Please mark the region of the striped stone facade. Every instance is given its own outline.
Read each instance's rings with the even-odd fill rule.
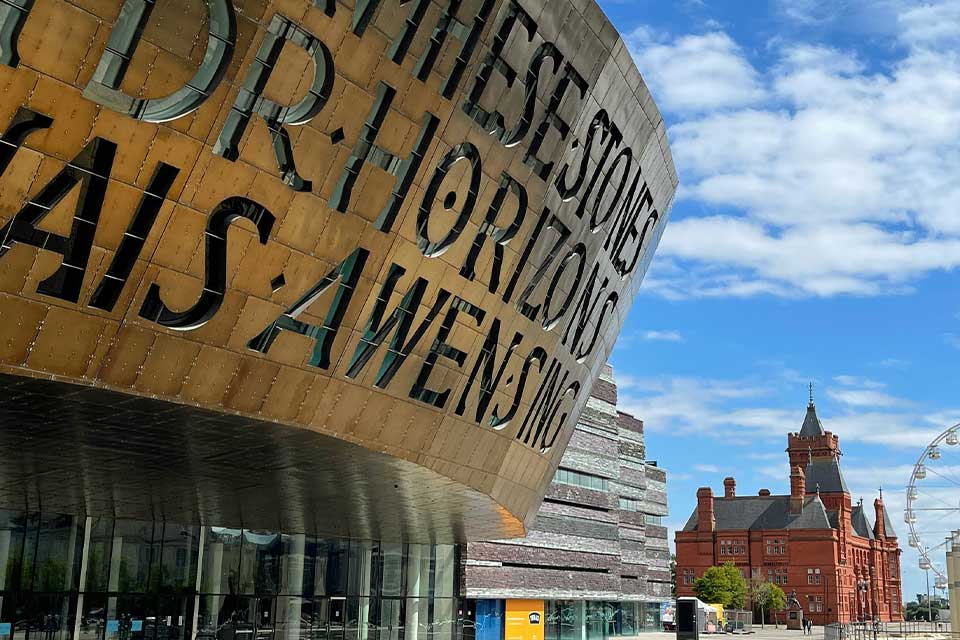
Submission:
[[[487,599],[528,598],[551,600],[662,601],[670,598],[669,553],[666,528],[654,523],[667,513],[666,472],[647,460],[642,421],[617,409],[617,390],[612,370],[607,364],[594,387],[531,530],[525,538],[469,544],[466,555],[465,590],[468,598]]]

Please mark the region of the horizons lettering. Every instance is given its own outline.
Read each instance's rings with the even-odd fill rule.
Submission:
[[[488,287],[541,331],[558,333],[556,341],[580,365],[593,353],[620,296],[600,267],[625,281],[639,264],[660,217],[640,167],[640,154],[623,144],[623,133],[603,108],[587,120],[581,104],[590,86],[553,42],[542,42],[530,57],[520,92],[512,91],[519,74],[503,55],[508,38],[532,43],[538,25],[515,0],[509,0],[492,44],[463,93],[462,111],[507,149],[532,136],[522,161],[560,197],[560,210],[529,211],[527,188],[504,170],[499,187],[475,234],[462,238],[476,207],[482,167],[481,152],[469,141],[453,146],[430,171],[422,201],[415,210],[417,245],[425,259],[437,258],[458,242],[473,243],[458,274],[467,280],[475,280],[478,258],[488,238],[493,242]],[[456,402],[455,414],[502,431],[517,415],[531,373],[543,374],[516,438],[546,453],[558,440],[569,414],[560,403],[576,401],[582,386],[575,373],[517,330],[497,363],[501,319],[492,316],[481,351],[468,366],[468,354],[449,341],[457,315],[480,329],[491,313],[441,287],[432,301],[423,299],[430,283],[418,276],[392,312],[387,307],[406,268],[393,262],[344,374],[355,380],[389,337],[374,385],[384,389],[439,317],[443,319],[407,396],[430,407],[445,408],[455,390],[428,388],[429,377],[439,358],[470,374]],[[270,22],[212,152],[231,161],[238,160],[240,135],[257,113],[271,130],[279,178],[293,191],[312,191],[312,180],[298,173],[286,125],[305,125],[325,110],[335,79],[334,59],[322,40],[279,13]],[[38,293],[77,303],[118,144],[95,137],[0,230],[0,260],[19,242],[62,255],[60,269],[39,284]],[[133,99],[118,89],[154,3],[126,0],[103,57],[82,96],[103,106],[151,123],[182,118],[199,108],[219,86],[234,55],[237,33],[234,9],[229,0],[208,0],[210,31],[206,55],[195,77],[179,91],[159,100]],[[412,150],[405,159],[380,147],[376,142],[397,90],[381,81],[373,105],[328,205],[342,214],[352,210],[352,188],[366,163],[397,178],[374,228],[389,234],[438,131],[441,120],[427,111]],[[309,365],[326,371],[341,358],[331,356],[332,346],[371,251],[359,246],[248,343],[249,349],[266,354],[282,331],[293,331],[315,341]],[[268,244],[275,216],[253,200],[232,196],[215,207],[208,219],[205,288],[198,302],[186,312],[173,312],[162,303],[159,286],[152,284],[138,315],[168,328],[192,332],[216,316],[225,291],[228,228],[241,217],[257,225],[260,244]],[[87,304],[109,312],[117,302],[169,190],[182,168],[159,163],[109,268]],[[438,17],[431,40],[414,68],[414,78],[425,84],[449,35],[461,43],[453,65],[441,84],[440,95],[449,101],[476,54],[482,32],[494,9],[494,0],[482,0],[475,16],[467,23],[456,17],[459,1]],[[306,97],[293,106],[278,105],[261,94],[287,41],[303,49],[314,62],[314,78]],[[462,159],[470,177],[468,193],[451,227],[443,233],[427,233],[434,205],[449,172]],[[21,106],[0,140],[0,177],[30,134],[51,127],[53,119]],[[31,0],[14,0],[13,10],[0,14],[0,64],[18,67],[17,39],[32,9]],[[37,225],[77,184],[83,184],[69,237],[38,230]],[[416,0],[390,46],[386,57],[399,66],[424,19],[428,2]],[[505,114],[480,107],[495,72],[521,105],[518,121],[509,124]],[[504,249],[522,227],[529,214],[536,215],[532,230],[503,287]],[[357,0],[352,19],[353,37],[362,37],[380,4],[379,0]],[[322,327],[296,319],[327,290],[336,287]],[[562,165],[550,183],[557,158],[538,158],[549,130],[554,128],[563,157],[581,155]],[[605,243],[592,243],[596,256],[572,231],[589,211],[589,233],[606,232]],[[539,123],[533,120],[543,72],[557,79]],[[490,404],[496,388],[513,389],[512,404],[506,412]],[[517,376],[503,374],[522,343],[529,342]],[[338,9],[334,0],[315,0],[312,10],[333,17]],[[570,123],[558,113],[565,98],[578,107]],[[447,192],[442,207],[451,213],[458,203],[455,191]],[[430,311],[415,327],[416,310],[425,303]],[[345,140],[342,128],[329,135],[334,146]],[[565,147],[561,146],[580,122],[583,131]],[[128,5],[142,5],[142,11],[126,11]]]

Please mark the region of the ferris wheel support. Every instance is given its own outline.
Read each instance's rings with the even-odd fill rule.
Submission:
[[[960,628],[960,532],[954,532],[950,547],[947,552],[947,561],[946,559],[948,582],[948,595],[950,606],[951,629],[955,630]]]

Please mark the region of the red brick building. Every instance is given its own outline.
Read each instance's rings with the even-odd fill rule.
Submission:
[[[766,489],[753,496],[737,496],[735,479],[725,478],[723,496],[714,496],[711,487],[697,490],[698,505],[682,530],[676,532],[677,596],[692,596],[694,580],[712,566],[733,562],[750,582],[768,581],[779,585],[788,596],[794,591],[806,614],[816,624],[878,618],[887,621],[902,619],[902,598],[900,578],[900,550],[895,533],[880,496],[874,501],[871,515],[862,500],[853,504],[839,464],[839,436],[824,430],[811,397],[800,433],[788,434],[788,453],[791,491],[789,495],[773,495]]]

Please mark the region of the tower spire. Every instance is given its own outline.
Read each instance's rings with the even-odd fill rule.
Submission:
[[[809,406],[811,407],[815,406],[814,401],[813,390],[814,386],[812,382],[812,380],[809,384]]]

